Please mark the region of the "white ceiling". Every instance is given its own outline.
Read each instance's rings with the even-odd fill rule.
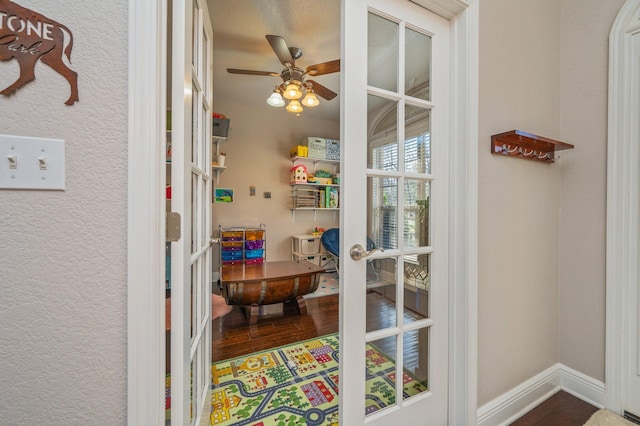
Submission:
[[[270,34],[282,36],[288,45],[301,48],[304,54],[295,62],[298,67],[304,69],[310,65],[340,58],[340,0],[207,0],[213,26],[214,99],[241,98],[249,105],[259,108],[274,108],[267,105],[266,100],[281,79],[277,77],[230,74],[225,70],[229,68],[281,72],[283,68],[264,35]],[[316,117],[338,120],[340,100],[339,89],[340,73],[313,77],[317,81],[338,94],[333,100],[327,101],[319,97],[321,104],[313,108],[305,108],[301,116],[312,114]],[[283,109],[282,114],[290,114]]]

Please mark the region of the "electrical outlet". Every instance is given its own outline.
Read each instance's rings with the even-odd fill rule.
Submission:
[[[264,198],[269,199],[271,198],[271,192],[264,192]]]

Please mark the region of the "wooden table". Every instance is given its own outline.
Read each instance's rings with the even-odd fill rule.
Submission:
[[[283,261],[267,262],[262,264],[244,265],[230,265],[222,267],[221,276],[222,293],[228,305],[238,305],[248,308],[250,324],[256,324],[260,306],[295,300],[302,314],[306,314],[306,305],[302,296],[313,292],[317,289],[319,282],[319,273],[324,272],[324,268],[304,260],[299,261]]]

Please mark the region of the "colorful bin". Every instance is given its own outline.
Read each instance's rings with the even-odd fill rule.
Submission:
[[[262,258],[264,255],[264,249],[257,249],[255,250],[249,250],[245,251],[245,258],[247,259],[251,259]]]
[[[248,250],[262,249],[263,248],[264,240],[253,240],[249,241],[245,241],[245,248]]]
[[[263,240],[264,238],[264,231],[259,229],[255,229],[257,230],[246,230],[245,235],[245,240]]]

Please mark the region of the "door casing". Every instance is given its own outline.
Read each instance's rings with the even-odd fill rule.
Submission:
[[[630,126],[637,124],[638,110],[632,108],[632,90],[633,78],[629,59],[633,52],[633,37],[640,37],[640,0],[628,0],[621,9],[612,27],[609,39],[609,98],[607,174],[606,290],[606,319],[605,408],[621,415],[628,408],[627,403],[630,371],[629,336],[632,331],[630,327],[632,315],[638,318],[638,312],[631,312],[630,299],[635,287],[636,297],[640,272],[638,268],[638,257],[640,250],[638,235],[640,224],[639,194],[640,188],[638,181],[640,174],[637,164],[639,150]],[[636,340],[638,331],[636,327]]]
[[[161,424],[164,420],[164,370],[165,366],[164,303],[164,266],[165,212],[164,195],[166,74],[167,1],[129,0],[129,41],[128,230],[128,369],[127,400],[128,424]],[[452,143],[450,170],[451,189],[450,206],[450,352],[449,424],[475,425],[477,421],[477,277],[478,71],[479,0],[415,0],[414,2],[451,20],[451,88],[452,98],[450,139]]]

